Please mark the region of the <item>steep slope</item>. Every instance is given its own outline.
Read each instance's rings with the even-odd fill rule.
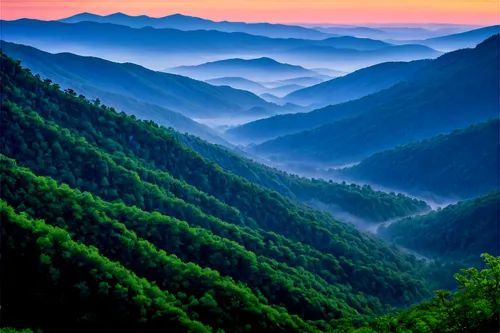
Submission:
[[[450,261],[457,260],[478,265],[480,253],[489,253],[495,256],[499,256],[500,252],[498,240],[500,220],[500,194],[498,190],[476,198],[458,203],[422,216],[413,217],[401,220],[379,229],[378,234],[387,240],[408,248],[430,258],[436,258],[443,261]]]
[[[316,203],[323,209],[327,206],[332,213],[347,213],[370,222],[377,222],[389,220],[410,214],[425,211],[429,209],[423,202],[409,199],[403,196],[394,196],[386,193],[375,191],[368,187],[364,186],[349,185],[310,179],[301,177],[278,170],[239,156],[224,149],[207,143],[195,137],[172,132],[175,137],[180,142],[199,153],[204,157],[213,161],[226,170],[245,178],[251,182],[275,191],[286,197],[309,204]]]
[[[102,91],[116,96],[103,95],[102,99],[117,107],[134,114],[141,111],[129,106],[126,99],[121,100],[119,95],[134,99],[141,102],[166,107],[191,117],[201,118],[225,116],[229,115],[236,116],[253,107],[259,106],[272,109],[277,107],[248,92],[225,87],[217,87],[181,76],[152,71],[140,66],[128,63],[122,64],[91,57],[84,57],[68,53],[54,54],[41,51],[31,47],[6,42],[2,42],[2,49],[11,56],[21,61],[36,73],[50,79],[64,87],[71,87],[80,93],[97,98]]]
[[[367,95],[389,88],[397,83],[412,77],[414,73],[419,71],[430,62],[430,59],[410,62],[393,62],[383,63],[359,70],[353,73],[307,88],[291,93],[284,100],[301,105],[314,105],[320,107],[336,104],[360,98]]]
[[[338,176],[365,181],[390,188],[421,196],[430,196],[435,195],[446,198],[463,199],[474,197],[499,188],[499,184],[500,146],[499,138],[500,132],[500,123],[498,118],[486,122],[474,125],[443,135],[399,147],[373,155],[354,166],[337,172]]]
[[[42,222],[21,222],[33,226],[38,237],[29,238],[24,231],[7,243],[14,249],[28,246],[27,252],[12,250],[6,263],[24,263],[18,268],[9,265],[10,276],[23,275],[21,285],[30,284],[25,294],[27,303],[48,309],[53,299],[70,312],[61,323],[60,330],[68,330],[78,319],[87,322],[89,330],[95,331],[109,312],[130,318],[122,323],[138,322],[143,331],[150,331],[167,324],[165,314],[154,306],[169,303],[159,293],[172,294],[167,299],[187,316],[177,311],[181,325],[190,326],[190,321],[198,320],[207,328],[189,329],[180,326],[179,331],[260,331],[315,332],[331,329],[343,317],[362,321],[393,306],[404,306],[430,295],[434,283],[425,283],[433,269],[372,236],[359,232],[353,226],[338,222],[330,215],[308,208],[224,170],[183,145],[167,130],[149,121],[140,121],[60,90],[57,86],[41,80],[2,54],[1,80],[3,84],[1,130],[1,173],[2,199],[28,219],[40,219],[57,228],[44,227]],[[127,286],[107,275],[106,259],[99,259],[98,251],[103,256],[116,263],[117,277],[127,282]],[[101,283],[104,275],[118,291],[112,295],[128,305],[117,306],[106,297],[109,286]],[[136,283],[133,273],[141,277],[140,283],[153,291],[137,295],[137,287],[129,294],[122,288],[132,288]],[[99,293],[102,307],[97,307],[94,313],[86,313],[95,303],[85,304],[85,299]],[[18,311],[3,324],[19,326],[24,318]],[[19,285],[13,277],[9,283],[10,295],[18,295]],[[97,266],[79,264],[87,255],[98,259]],[[92,279],[82,284],[78,278],[83,268]],[[75,243],[79,243],[83,258],[69,251]],[[67,299],[72,305],[84,302],[81,313],[73,306],[68,308]],[[53,237],[43,234],[46,229],[54,231]],[[45,318],[43,310],[45,327],[55,314]],[[39,264],[47,264],[46,270],[38,270]],[[2,303],[2,311],[11,306]]]
[[[135,28],[141,28],[149,26],[159,29],[164,28],[168,28],[188,31],[193,30],[215,30],[225,32],[240,32],[274,38],[295,38],[319,40],[334,36],[334,34],[323,33],[314,29],[310,29],[298,26],[277,24],[261,23],[227,22],[228,21],[216,22],[201,18],[177,14],[156,18],[143,15],[139,16],[132,16],[121,13],[116,13],[104,16],[88,13],[82,13],[67,18],[61,19],[60,22],[71,23],[75,23],[87,21],[125,25]]]
[[[387,90],[353,101],[331,107],[321,113],[334,115],[323,120],[325,122],[339,120],[312,130],[279,138],[254,147],[255,152],[271,155],[281,159],[324,162],[340,165],[361,160],[376,152],[433,136],[498,116],[498,107],[500,103],[499,88],[499,34],[490,38],[473,49],[464,49],[447,54],[432,62],[412,81],[401,83]],[[312,126],[320,126],[312,117]],[[307,114],[301,121],[306,124]],[[319,111],[313,117],[318,117]]]
[[[270,58],[263,57],[254,59],[230,59],[212,62],[207,63],[195,66],[183,66],[175,68],[167,69],[165,71],[176,74],[188,76],[196,79],[205,80],[228,76],[235,76],[257,81],[264,79],[273,81],[306,76],[315,76],[319,74],[299,66],[295,66],[278,62]]]

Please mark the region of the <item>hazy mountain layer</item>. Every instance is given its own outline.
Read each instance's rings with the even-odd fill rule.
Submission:
[[[310,29],[299,26],[277,24],[261,23],[227,22],[228,21],[218,22],[200,18],[178,14],[157,18],[149,17],[144,15],[140,16],[131,16],[119,13],[104,16],[88,13],[82,13],[67,18],[61,19],[60,22],[71,23],[76,23],[86,21],[90,21],[102,23],[110,23],[124,25],[136,28],[141,28],[150,26],[156,28],[167,28],[190,31],[191,30],[215,30],[225,32],[239,32],[276,38],[324,39],[334,36],[334,34],[324,33],[318,31],[314,29]]]
[[[473,49],[460,50],[445,55],[427,65],[414,80],[401,83],[391,88],[358,100],[337,105],[322,111],[333,115],[339,120],[312,130],[282,137],[262,144],[255,147],[255,152],[271,155],[276,158],[294,161],[314,161],[341,164],[359,161],[376,152],[436,135],[498,116],[499,94],[499,34],[490,38]],[[315,119],[317,112],[310,118],[307,114],[293,120],[305,125],[308,118],[313,120],[310,125],[319,126]]]
[[[85,22],[68,24],[56,21],[42,21],[23,19],[12,21],[2,21],[2,40],[29,45],[50,52],[70,52],[82,55],[95,56],[114,61],[135,63],[154,69],[163,69],[186,65],[192,65],[231,58],[248,58],[269,57],[279,61],[305,67],[324,67],[336,70],[350,71],[389,60],[400,61],[436,57],[441,53],[421,45],[387,46],[379,49],[363,51],[335,47],[335,39],[317,40],[286,38],[272,38],[241,33],[229,33],[212,30],[204,30],[184,31],[172,29],[156,29],[149,27],[137,29],[121,25],[107,23]],[[360,40],[353,43],[353,47],[360,43],[373,44],[373,41]]]
[[[171,73],[183,75],[202,80],[207,80],[227,76],[232,76],[241,77],[249,80],[258,81],[266,80],[275,81],[306,76],[316,76],[320,74],[299,66],[295,66],[278,62],[270,58],[265,58],[253,59],[230,59],[207,63],[195,66],[184,66],[164,70]]]
[[[215,118],[230,115],[236,117],[244,114],[246,110],[256,106],[270,108],[269,112],[278,107],[267,102],[251,93],[226,87],[216,87],[212,85],[181,76],[152,71],[140,66],[128,63],[122,64],[91,57],[84,57],[68,53],[52,54],[35,49],[31,47],[2,42],[3,51],[21,61],[32,70],[45,78],[49,78],[65,87],[72,87],[79,93],[97,97],[100,92],[107,92],[101,98],[116,106],[143,118],[142,111],[116,95],[121,95],[144,103],[153,104],[179,112],[190,117],[203,118]]]

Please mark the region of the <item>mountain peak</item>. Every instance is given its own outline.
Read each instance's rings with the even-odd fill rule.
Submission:
[[[279,62],[271,58],[267,57],[259,57],[261,58],[249,59],[249,60],[258,62],[262,63],[271,64],[280,64]]]
[[[118,12],[108,15],[108,17],[131,17],[131,16],[121,12]]]

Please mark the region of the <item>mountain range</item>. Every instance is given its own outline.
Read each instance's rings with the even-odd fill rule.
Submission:
[[[149,17],[144,15],[138,16],[132,16],[121,13],[116,13],[104,16],[88,13],[81,13],[58,21],[68,23],[76,23],[88,21],[102,23],[108,23],[124,25],[134,28],[138,28],[151,27],[159,29],[169,28],[186,31],[197,30],[215,30],[225,32],[241,32],[253,35],[257,35],[275,38],[294,38],[319,40],[334,36],[334,34],[325,33],[312,29],[296,26],[279,24],[261,23],[228,22],[228,21],[217,22],[205,19],[180,14],[176,14],[158,18]]]
[[[136,102],[151,104],[178,112],[191,117],[200,118],[215,118],[230,115],[235,117],[244,116],[244,112],[254,107],[262,107],[272,112],[281,108],[277,105],[268,103],[252,93],[227,87],[218,87],[182,76],[153,71],[137,65],[129,63],[120,64],[93,57],[84,57],[68,53],[54,54],[41,51],[31,47],[6,42],[2,42],[2,49],[13,57],[21,61],[35,72],[60,84],[65,87],[72,87],[80,93],[90,96],[99,96],[102,100],[126,111],[137,115],[141,118],[145,118]]]
[[[165,325],[178,331],[207,332],[214,330],[236,331],[243,325],[250,330],[305,332],[320,333],[319,327],[331,328],[333,312],[338,320],[352,315],[362,321],[370,320],[373,313],[382,313],[392,306],[404,306],[431,295],[432,288],[442,285],[446,280],[429,282],[433,269],[385,243],[373,235],[367,235],[325,213],[310,208],[225,170],[182,143],[177,137],[151,121],[140,121],[59,89],[57,85],[42,80],[2,53],[1,77],[3,84],[1,162],[2,201],[0,205],[3,236],[9,235],[7,250],[2,252],[2,268],[8,267],[7,292],[3,294],[2,325],[54,326],[53,309],[65,315],[56,323],[63,330],[77,323],[82,315],[92,319],[84,325],[89,330],[106,327],[111,319],[114,329],[156,330]],[[384,195],[398,202],[405,202],[398,215],[419,212],[426,204],[405,197]],[[29,317],[20,314],[16,295],[27,301]],[[373,192],[368,187],[353,192],[352,200]],[[356,260],[357,267],[366,267],[363,277],[358,277],[351,260]],[[72,312],[73,304],[80,304],[77,313]],[[381,214],[392,206],[383,204]],[[338,187],[324,182],[323,187]],[[405,290],[407,298],[398,297]],[[349,186],[339,185],[348,192]],[[368,281],[381,281],[380,285]]]
[[[123,62],[132,62],[155,69],[161,69],[186,65],[196,65],[206,61],[240,57],[270,57],[281,62],[286,62],[307,67],[325,67],[343,71],[356,69],[379,62],[391,60],[413,60],[438,56],[441,53],[421,45],[387,46],[373,50],[361,51],[354,49],[338,49],[334,46],[340,43],[344,48],[346,43],[345,39],[330,38],[323,40],[316,40],[285,38],[271,38],[240,33],[229,33],[212,30],[204,30],[184,31],[172,29],[158,29],[147,27],[138,29],[116,24],[89,22],[70,23],[22,19],[13,21],[1,21],[2,29],[2,40],[28,45],[50,52],[70,52],[83,55],[100,57],[109,60]],[[363,44],[372,45],[374,41],[349,38],[354,47]],[[352,58],[348,62],[346,56]],[[334,67],[338,61],[339,66]]]
[[[326,105],[342,103],[351,100],[355,100],[391,87],[402,81],[409,79],[416,73],[429,64],[429,59],[411,62],[392,62],[379,64],[306,88],[293,92],[282,99],[282,103],[286,101],[301,105],[307,105],[313,107],[321,107]],[[306,113],[283,115],[262,119],[233,128],[227,131],[227,135],[237,140],[256,142],[272,139],[285,135],[296,133],[323,125],[345,117],[355,115],[365,110],[355,102],[351,104],[344,104],[341,112],[336,111],[337,106],[330,106]]]
[[[378,151],[388,149],[482,121],[498,115],[499,95],[499,35],[495,35],[480,44],[476,48],[459,50],[447,54],[429,63],[412,80],[400,83],[386,90],[353,101],[340,104],[308,114],[299,114],[287,119],[298,124],[303,128],[309,126],[311,130],[278,138],[261,144],[253,148],[255,152],[268,155],[281,160],[298,160],[315,162],[342,164],[359,161]],[[270,120],[259,124],[263,132],[272,126]],[[321,114],[329,115],[322,120],[324,126],[316,119]]]
[[[258,81],[263,79],[275,81],[307,76],[312,77],[320,75],[320,74],[302,67],[278,62],[270,58],[263,57],[252,59],[229,59],[201,64],[196,66],[185,66],[167,69],[165,71],[175,74],[179,74],[200,80],[207,80],[225,77],[235,76],[254,81]]]
[[[159,29],[167,28],[187,31],[196,30],[215,30],[225,32],[240,32],[274,38],[291,38],[320,40],[335,36],[346,37],[374,38],[379,40],[396,39],[425,39],[464,32],[472,28],[461,26],[450,26],[427,29],[420,27],[393,27],[389,26],[365,27],[353,26],[347,27],[306,27],[299,25],[292,25],[261,23],[252,23],[221,21],[217,22],[211,20],[179,14],[175,14],[157,18],[144,15],[133,16],[118,12],[108,15],[99,15],[86,12],[58,20],[65,23],[76,23],[88,21],[102,23],[109,23],[129,26],[133,28],[143,28],[148,26]]]
[[[472,49],[456,50],[429,61],[383,62],[386,57],[410,58],[439,53],[422,45],[397,46],[380,41],[348,37],[318,38],[323,32],[292,26],[211,21],[177,15],[157,19],[144,16],[132,17],[119,13],[103,17],[85,13],[69,19],[115,20],[114,23],[81,22],[1,21],[0,77],[2,83],[0,129],[0,231],[2,242],[2,303],[0,309],[2,333],[64,332],[189,332],[193,333],[256,332],[318,333],[417,332],[498,332],[500,308],[499,206],[500,120],[500,35],[491,36]],[[198,67],[188,75],[206,75],[213,63],[222,65],[208,82],[146,68]],[[426,34],[429,30],[409,27],[345,28],[372,33]],[[290,103],[284,95],[297,88],[302,106]],[[217,131],[261,117],[271,117],[227,131],[228,137]],[[206,30],[202,27],[252,30],[255,34]],[[62,52],[55,54],[11,42],[15,40]],[[336,72],[337,68],[351,71],[372,61],[374,66],[349,74]],[[227,139],[254,141],[246,147],[230,144]],[[309,49],[293,61],[284,59],[299,49]],[[311,39],[287,38],[292,34],[311,34]],[[177,25],[177,29],[203,29],[186,31],[164,28],[160,24]],[[256,34],[287,35],[282,40]],[[285,135],[260,144],[265,136]],[[233,86],[254,90],[264,98]],[[329,106],[310,112],[312,105]],[[449,31],[465,27],[443,25]],[[284,172],[295,168],[302,176]],[[235,60],[240,67],[226,69]],[[128,62],[139,59],[145,67]]]

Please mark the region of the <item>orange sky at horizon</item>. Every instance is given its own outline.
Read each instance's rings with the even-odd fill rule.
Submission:
[[[279,0],[186,0],[105,1],[91,0],[87,1],[39,0],[1,0],[0,17],[6,20],[22,18],[33,18],[45,20],[59,19],[82,12],[88,12],[103,15],[119,12],[131,15],[146,15],[157,17],[178,13],[206,18],[218,21],[222,20],[235,21],[283,23],[329,23],[348,24],[371,23],[443,23],[491,25],[500,23],[500,0],[438,0],[430,2],[429,0],[333,0],[321,0],[301,1]]]

